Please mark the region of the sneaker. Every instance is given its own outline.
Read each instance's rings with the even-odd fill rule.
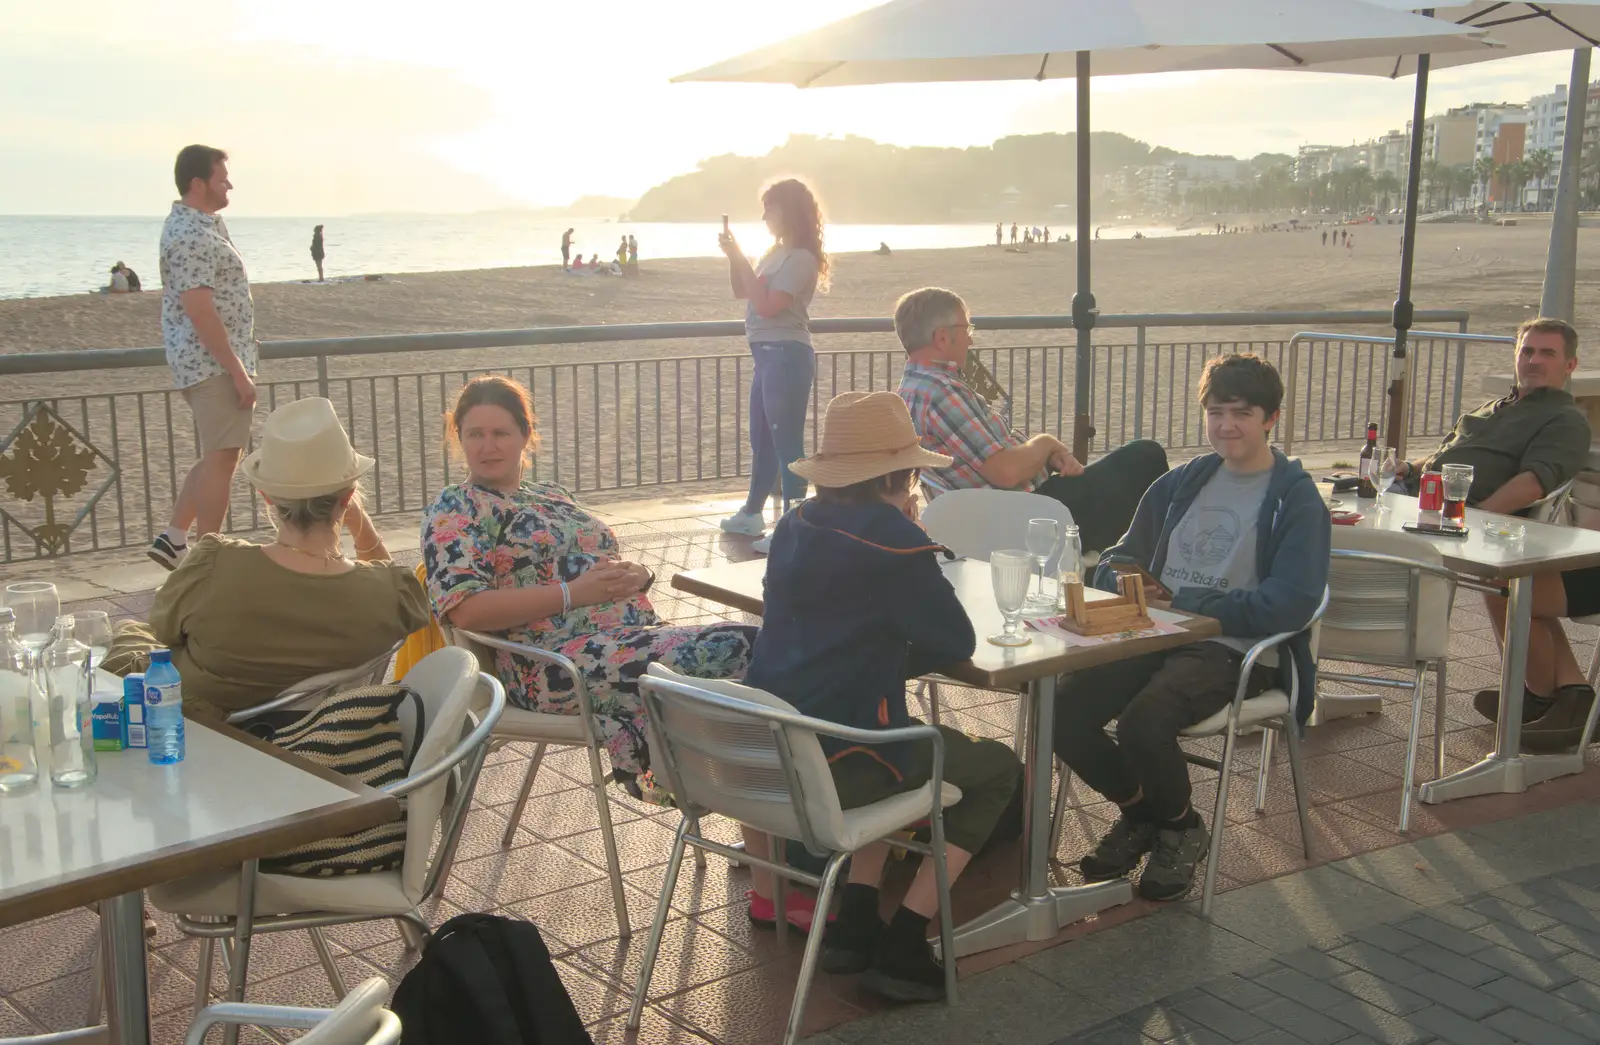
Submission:
[[[851,975],[863,973],[873,966],[879,944],[886,928],[885,923],[874,913],[870,918],[840,922],[831,922],[825,929],[821,954],[821,967],[826,973]]]
[[[1475,692],[1473,701],[1475,710],[1489,722],[1496,723],[1498,719],[1500,696],[1499,689],[1488,689]],[[1525,690],[1522,718],[1523,723],[1527,724],[1546,715],[1553,703],[1553,697],[1540,697],[1530,690]]]
[[[862,985],[875,993],[896,1002],[921,1002],[938,1001],[944,997],[944,969],[934,955],[930,942],[922,938],[911,939],[899,938],[889,932],[884,932],[880,939],[872,965],[863,976]]]
[[[1097,844],[1094,850],[1080,859],[1078,868],[1087,882],[1105,881],[1126,876],[1136,868],[1143,857],[1155,847],[1157,828],[1155,824],[1122,816]]]
[[[809,934],[815,918],[815,896],[791,888],[786,891],[786,919],[789,925],[804,934]],[[777,928],[775,899],[761,897],[752,890],[747,890],[745,896],[748,903],[748,916],[751,923],[758,928],[769,929]],[[834,916],[830,914],[828,921],[830,930],[834,924]]]
[[[174,545],[164,532],[155,537],[147,550],[147,554],[150,559],[170,572],[176,570],[187,550],[187,545]]]
[[[749,512],[742,509],[732,516],[721,521],[720,526],[724,532],[758,537],[766,533],[766,523],[763,515],[758,512]]]
[[[1525,750],[1542,753],[1557,753],[1572,750],[1579,743],[1596,695],[1594,689],[1584,683],[1558,687],[1554,692],[1548,712],[1525,725],[1522,735],[1522,745]]]
[[[752,543],[751,547],[754,552],[764,555],[769,553],[772,542],[772,536],[766,536],[758,539]]]
[[[1142,898],[1155,901],[1171,901],[1180,899],[1188,893],[1193,885],[1198,866],[1208,853],[1211,835],[1202,824],[1193,828],[1181,829],[1157,828],[1155,845],[1138,885],[1138,893]]]

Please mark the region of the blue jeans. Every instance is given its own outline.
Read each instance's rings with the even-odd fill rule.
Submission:
[[[754,371],[750,397],[749,418],[752,453],[752,472],[750,490],[744,510],[749,513],[761,512],[781,473],[785,510],[789,503],[805,499],[808,483],[790,471],[788,464],[804,455],[804,428],[815,368],[813,347],[793,341],[751,343]]]

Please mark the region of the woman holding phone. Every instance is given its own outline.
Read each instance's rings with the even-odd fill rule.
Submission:
[[[754,362],[749,419],[753,456],[751,482],[746,504],[720,525],[725,532],[762,536],[766,530],[763,508],[779,477],[785,509],[806,496],[807,483],[789,469],[789,464],[804,454],[804,427],[815,369],[808,308],[816,289],[828,287],[829,262],[823,246],[824,220],[816,196],[804,182],[790,178],[771,183],[762,191],[763,219],[775,241],[754,266],[743,253],[725,222],[718,241],[730,264],[730,279],[734,296],[747,302],[745,327]],[[755,550],[766,552],[767,539],[756,541]]]

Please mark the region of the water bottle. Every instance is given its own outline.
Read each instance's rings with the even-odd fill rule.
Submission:
[[[70,614],[57,617],[54,640],[43,655],[50,742],[50,780],[58,788],[85,787],[97,778],[97,762],[92,733],[92,682],[89,665],[90,649],[74,637],[75,619]]]
[[[150,655],[150,663],[144,677],[145,719],[149,761],[154,764],[173,764],[185,760],[185,747],[181,679],[172,663],[170,650],[155,650]]]
[[[1087,587],[1087,580],[1083,576],[1083,560],[1079,527],[1075,525],[1066,525],[1064,529],[1059,560],[1057,564],[1058,590],[1057,611],[1067,612],[1067,586],[1072,583],[1084,583]]]
[[[0,607],[0,794],[20,791],[37,784],[39,772],[35,743],[31,658],[15,639],[15,612],[9,607]]]

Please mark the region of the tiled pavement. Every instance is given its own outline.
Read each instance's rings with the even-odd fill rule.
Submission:
[[[962,961],[967,990],[962,1007],[881,1013],[879,1003],[847,979],[819,977],[806,1027],[850,1042],[912,1026],[924,1040],[964,1040],[952,1031],[986,1014],[1009,1032],[1020,1013],[1036,1020],[1017,1040],[1048,1042],[1112,1015],[1111,1000],[1127,997],[1129,1009],[1212,978],[1188,972],[1132,997],[1137,978],[1106,982],[1108,965],[1077,969],[1070,955],[1113,953],[1118,932],[1156,941],[1165,971],[1185,962],[1218,963],[1215,974],[1249,969],[1272,957],[1261,934],[1325,923],[1334,934],[1347,907],[1360,907],[1378,923],[1392,916],[1359,889],[1360,873],[1315,866],[1364,853],[1376,869],[1403,839],[1394,832],[1408,715],[1404,695],[1393,692],[1383,714],[1314,728],[1305,747],[1313,821],[1313,861],[1303,858],[1286,771],[1276,768],[1264,816],[1254,813],[1254,745],[1241,745],[1225,833],[1218,925],[1202,924],[1185,909],[1136,902],[1064,931],[1057,940],[1009,948]],[[509,851],[499,844],[529,750],[516,746],[497,752],[483,773],[452,878],[427,913],[436,923],[461,910],[502,910],[536,919],[597,1042],[621,1041],[629,990],[667,857],[676,814],[616,798],[613,803],[635,933],[626,943],[617,937],[583,762],[577,751],[549,757]],[[680,881],[640,1041],[753,1045],[778,1040],[796,972],[799,948],[752,929],[744,915],[745,874],[715,860]],[[5,931],[0,946],[0,1036],[82,1025],[95,921],[80,911]],[[613,522],[626,554],[653,567],[663,580],[653,595],[662,617],[685,624],[722,619],[724,610],[672,591],[668,578],[676,571],[749,556],[748,539],[723,535],[710,516]],[[1455,770],[1482,756],[1493,740],[1471,708],[1471,691],[1495,684],[1499,672],[1493,637],[1475,596],[1463,592],[1453,620],[1446,768]],[[1543,811],[1600,798],[1600,775],[1592,772],[1540,785],[1520,796],[1496,796],[1416,809],[1411,836],[1441,847],[1473,834],[1428,838],[1508,818],[1512,827]],[[326,1005],[333,997],[303,935],[261,937],[252,961],[251,1001]],[[179,1042],[193,999],[197,949],[163,920],[150,959],[158,1042]],[[395,980],[413,963],[391,922],[329,931],[347,982],[377,974]],[[1006,894],[1015,878],[1016,849],[1005,844],[975,862],[956,890],[957,919],[984,910]],[[972,733],[1009,740],[1015,701],[1000,694],[950,688],[945,694],[947,720]],[[1473,847],[1454,843],[1449,861],[1430,866],[1422,881],[1473,894],[1506,884]],[[1114,816],[1109,804],[1082,795],[1063,833],[1057,879],[1074,881],[1073,864]],[[1226,913],[1263,894],[1280,913],[1254,936],[1227,928]],[[129,617],[148,611],[148,591],[81,604]],[[1216,789],[1197,769],[1196,803],[1209,811]],[[1046,983],[1053,962],[1072,969],[1070,990]],[[1587,658],[1591,634],[1574,628],[1580,658]],[[1043,1013],[1030,1004],[1038,996],[1052,1001]]]

